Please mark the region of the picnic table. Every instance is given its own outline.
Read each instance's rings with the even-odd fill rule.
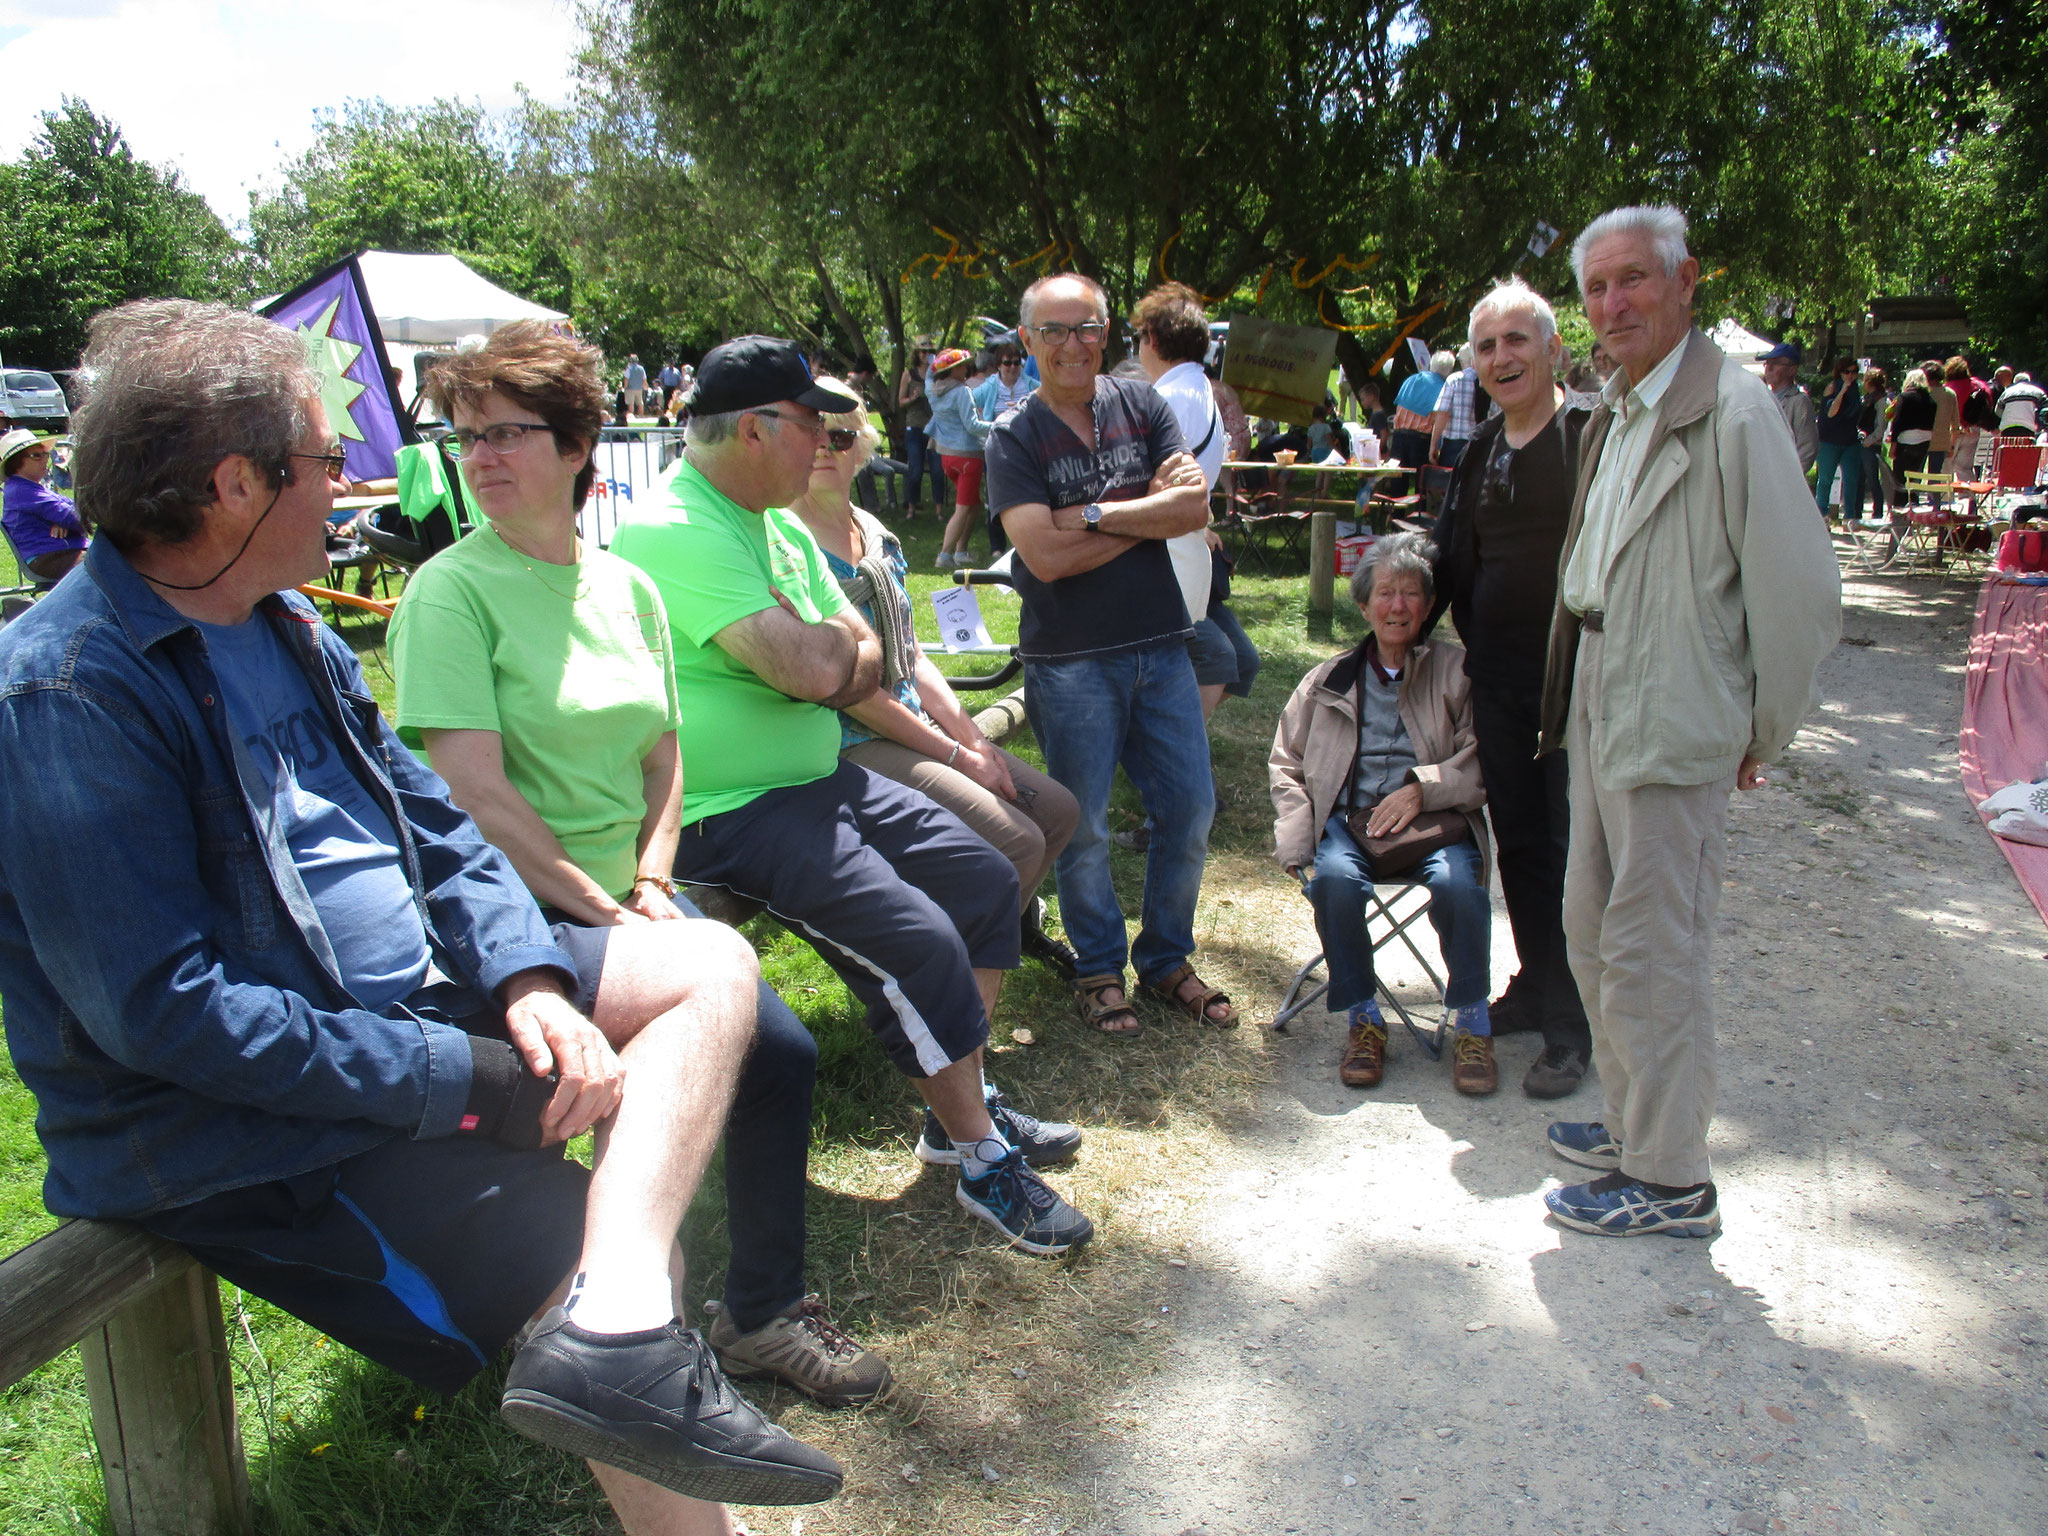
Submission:
[[[1233,559],[1256,558],[1262,567],[1271,569],[1263,539],[1276,535],[1280,557],[1307,560],[1310,516],[1318,511],[1349,514],[1371,524],[1376,533],[1388,532],[1396,508],[1370,496],[1371,488],[1383,480],[1401,477],[1412,471],[1395,460],[1368,465],[1296,462],[1224,461],[1216,487],[1223,500],[1219,523],[1227,540],[1234,537]],[[1241,477],[1256,470],[1277,478],[1266,482],[1275,489],[1252,491],[1240,485]]]

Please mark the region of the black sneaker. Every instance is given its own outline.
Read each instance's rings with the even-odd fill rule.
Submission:
[[[1083,1138],[1080,1129],[1068,1123],[1042,1121],[1012,1106],[1000,1091],[992,1091],[986,1102],[997,1132],[1034,1167],[1050,1167],[1069,1161],[1079,1152]],[[922,1162],[935,1165],[958,1166],[962,1159],[932,1109],[925,1108],[923,1128],[914,1153]]]
[[[960,1206],[1001,1232],[1011,1245],[1038,1255],[1058,1256],[1091,1240],[1094,1228],[1088,1218],[1069,1205],[1027,1166],[1020,1151],[1014,1148],[979,1179],[963,1175],[955,1191]]]
[[[1045,909],[1043,899],[1034,896],[1026,908],[1022,922],[1021,945],[1023,952],[1044,962],[1070,984],[1078,974],[1078,956],[1068,942],[1045,931],[1044,926]]]
[[[1528,1068],[1523,1081],[1525,1093],[1535,1099],[1553,1099],[1568,1096],[1581,1086],[1589,1063],[1588,1054],[1565,1045],[1550,1044]]]
[[[631,1472],[692,1498],[742,1504],[806,1504],[830,1499],[840,1492],[845,1472],[832,1457],[796,1439],[760,1415],[727,1381],[702,1336],[674,1321],[661,1328],[614,1335],[592,1333],[575,1326],[567,1309],[557,1307],[546,1315],[511,1363],[501,1407],[501,1416],[519,1432],[559,1449]]]

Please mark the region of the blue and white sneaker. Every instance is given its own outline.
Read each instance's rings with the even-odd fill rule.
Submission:
[[[1716,1187],[1710,1182],[1678,1197],[1660,1197],[1638,1181],[1616,1171],[1588,1184],[1561,1187],[1544,1195],[1550,1214],[1567,1227],[1592,1234],[1621,1237],[1658,1234],[1680,1237],[1709,1237],[1721,1229]]]
[[[1044,1122],[1011,1105],[999,1090],[990,1090],[986,1102],[997,1133],[1021,1152],[1032,1167],[1050,1167],[1072,1160],[1081,1148],[1083,1133],[1070,1123]],[[919,1160],[932,1165],[958,1166],[963,1160],[933,1111],[927,1106],[915,1154]]]
[[[1547,1135],[1553,1151],[1566,1160],[1587,1167],[1606,1170],[1619,1170],[1622,1157],[1622,1145],[1601,1122],[1554,1122],[1549,1125]]]
[[[1037,1255],[1058,1256],[1087,1243],[1093,1236],[1092,1221],[1069,1205],[1026,1164],[1022,1152],[1014,1147],[981,1178],[961,1177],[955,1193],[961,1207],[996,1229],[1014,1246]]]

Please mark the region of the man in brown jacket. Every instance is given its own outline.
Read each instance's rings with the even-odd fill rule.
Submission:
[[[1761,766],[1783,751],[1813,703],[1816,667],[1839,638],[1840,574],[1789,437],[1769,393],[1690,322],[1699,263],[1686,252],[1684,216],[1671,207],[1631,207],[1601,215],[1579,236],[1572,255],[1590,323],[1619,366],[1582,435],[1576,497],[1566,535],[1546,676],[1543,747],[1567,746],[1571,833],[1563,910],[1569,960],[1587,1010],[1607,1110],[1602,1122],[1552,1124],[1548,1138],[1560,1156],[1608,1175],[1547,1194],[1548,1210],[1567,1226],[1604,1235],[1710,1235],[1721,1223],[1705,1142],[1716,1095],[1711,946],[1723,872],[1730,791],[1762,784]]]

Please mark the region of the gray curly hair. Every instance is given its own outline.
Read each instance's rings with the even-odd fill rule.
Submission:
[[[1350,579],[1350,590],[1353,600],[1362,607],[1368,603],[1379,572],[1397,576],[1413,575],[1419,578],[1424,601],[1434,600],[1434,563],[1439,555],[1436,546],[1421,532],[1405,532],[1378,539],[1365,550]]]
[[[309,408],[320,392],[300,336],[269,320],[226,305],[155,299],[122,305],[95,318],[82,364],[88,394],[76,413],[73,461],[76,505],[82,519],[126,552],[150,542],[175,546],[194,538],[214,497],[213,471],[228,456],[244,455],[280,488],[308,469],[290,458],[308,430]]]

